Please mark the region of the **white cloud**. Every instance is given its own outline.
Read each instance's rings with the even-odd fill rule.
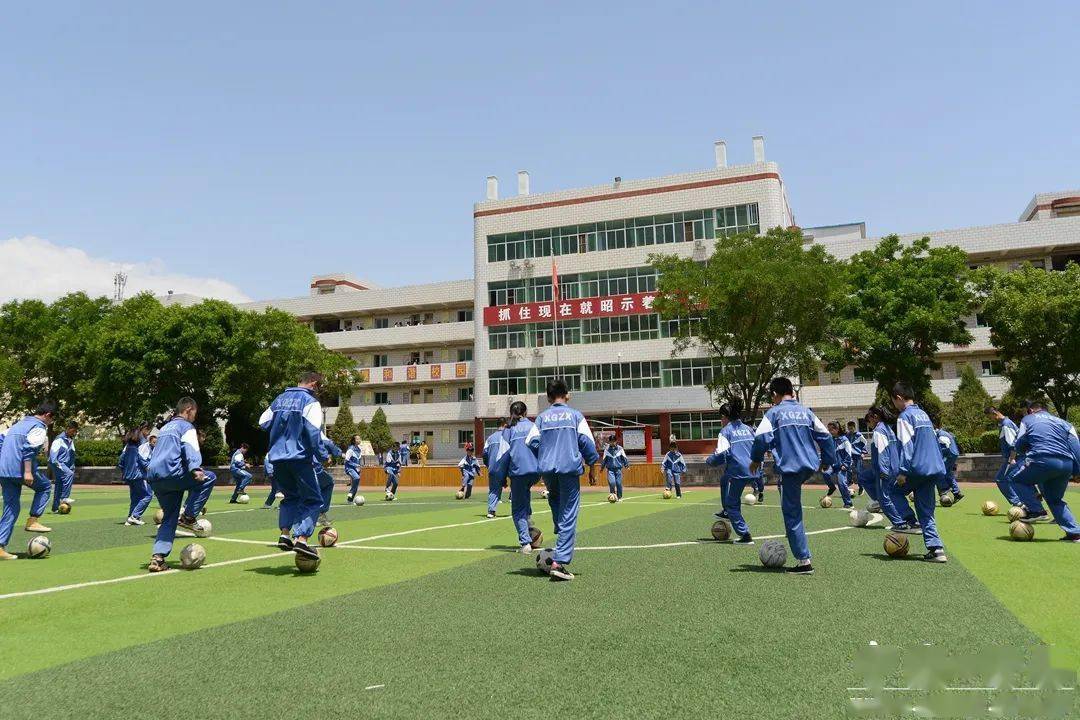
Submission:
[[[0,301],[33,298],[51,300],[71,292],[83,291],[92,296],[113,296],[113,277],[118,272],[125,272],[128,277],[125,293],[128,297],[146,290],[156,295],[165,295],[170,289],[179,295],[184,293],[234,302],[245,302],[251,300],[236,286],[220,279],[187,276],[168,272],[161,260],[153,259],[144,262],[124,263],[92,257],[81,249],[60,246],[36,237],[29,236],[0,242]]]

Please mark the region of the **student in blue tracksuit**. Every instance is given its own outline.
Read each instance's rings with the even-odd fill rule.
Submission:
[[[1022,463],[1018,462],[1019,468],[1011,477],[1012,486],[1020,496],[1025,507],[1041,507],[1036,494],[1036,487],[1040,488],[1054,519],[1066,534],[1061,540],[1080,544],[1080,526],[1064,499],[1069,481],[1080,480],[1080,440],[1074,427],[1066,421],[1049,414],[1041,401],[1030,400],[1025,403],[1026,414],[1020,424],[1015,445],[1016,454],[1025,456]],[[1034,523],[1050,520],[1045,510],[1029,511],[1023,522]]]
[[[352,503],[358,491],[360,483],[360,471],[363,459],[360,446],[361,438],[359,435],[354,435],[350,440],[350,444],[344,454],[344,472],[350,480],[350,486],[347,495],[347,502]]]
[[[327,468],[327,462],[332,458],[341,458],[343,454],[340,448],[325,433],[321,433],[321,446],[319,452],[313,460],[313,466],[317,476],[322,499],[322,503],[318,517],[317,524],[324,527],[328,527],[332,524],[327,515],[332,502],[334,483],[333,477]]]
[[[900,414],[897,420],[897,438],[900,445],[900,466],[895,483],[905,492],[913,492],[915,511],[927,551],[923,559],[931,562],[944,563],[948,560],[937,530],[935,517],[936,495],[935,490],[942,482],[946,472],[936,432],[928,415],[915,403],[913,390],[905,383],[897,382],[891,392],[894,406]],[[901,496],[902,503],[896,502],[902,514],[908,503]],[[907,532],[918,532],[914,527]]]
[[[318,551],[307,542],[315,531],[315,524],[323,504],[323,496],[313,464],[323,451],[322,434],[324,415],[317,394],[324,378],[319,372],[306,372],[301,375],[298,385],[282,392],[260,418],[260,427],[269,432],[269,449],[267,455],[274,468],[274,479],[285,496],[280,503],[278,526],[280,531],[278,547],[311,559],[319,558]]]
[[[31,488],[34,492],[25,531],[38,533],[51,532],[50,528],[38,522],[48,505],[51,487],[48,480],[38,467],[38,454],[48,441],[47,427],[54,421],[57,407],[54,402],[45,399],[33,413],[9,428],[0,447],[0,488],[3,500],[3,510],[0,516],[0,560],[14,560],[17,556],[5,550],[21,510],[21,493],[24,486]]]
[[[895,434],[889,423],[893,417],[888,411],[881,407],[874,406],[869,409],[865,417],[867,423],[872,432],[870,447],[871,460],[870,464],[873,475],[873,485],[877,488],[878,496],[877,501],[882,512],[894,528],[899,527],[909,521],[915,522],[914,516],[907,518],[900,512],[893,500],[898,493],[903,498],[903,492],[896,487],[896,478],[899,468],[899,444]]]
[[[149,433],[149,426],[145,424],[128,431],[124,438],[124,446],[119,459],[118,464],[123,482],[129,486],[129,512],[124,524],[128,526],[140,526],[146,524],[141,518],[154,495],[146,479],[151,453],[147,437]]]
[[[823,472],[822,476],[828,488],[826,496],[831,496],[839,485],[843,507],[849,509],[853,507],[852,499],[849,486],[849,479],[853,464],[853,457],[854,451],[847,437],[841,433],[841,425],[837,422],[829,422],[827,428],[834,441],[836,450],[836,461],[829,472]]]
[[[757,474],[750,469],[752,450],[754,439],[754,430],[742,422],[742,400],[734,398],[718,409],[723,426],[718,436],[716,450],[706,459],[706,463],[712,466],[724,465],[721,481],[723,511],[716,516],[729,520],[737,536],[733,543],[739,545],[753,545],[753,540],[749,528],[741,511],[742,493],[747,484],[753,484]]]
[[[387,476],[385,488],[386,491],[385,500],[392,500],[396,495],[399,484],[399,475],[401,466],[399,454],[395,449],[389,449],[385,455],[383,464],[383,468]]]
[[[619,445],[615,436],[611,436],[604,453],[601,466],[607,470],[609,493],[613,493],[617,496],[617,500],[621,503],[623,495],[623,484],[622,479],[623,471],[630,463],[624,449]]]
[[[464,450],[465,454],[457,465],[461,478],[461,485],[459,491],[464,494],[464,499],[471,498],[474,480],[480,473],[480,463],[473,453],[473,448],[471,443],[466,443]],[[495,493],[495,505],[497,505],[501,495],[501,485],[496,489],[493,484],[490,490]],[[489,515],[494,516],[492,511]]]
[[[825,472],[836,463],[835,443],[826,427],[811,410],[794,400],[794,388],[789,378],[777,377],[770,381],[769,388],[773,405],[765,414],[755,433],[750,470],[756,474],[767,450],[772,452],[781,487],[781,509],[788,541],[797,565],[787,569],[788,573],[804,575],[813,574],[813,569],[803,521],[802,502],[802,485],[818,470]]]
[[[69,421],[64,432],[57,436],[50,447],[49,466],[53,476],[54,484],[52,507],[53,513],[58,512],[61,502],[70,502],[75,473],[75,447],[74,440],[78,432],[79,426],[77,422]]]
[[[669,449],[662,463],[661,467],[665,480],[665,488],[670,490],[674,487],[677,499],[682,497],[681,488],[681,480],[686,471],[687,467],[682,455],[679,451],[677,443],[671,442],[669,445]]]
[[[849,488],[852,483],[857,483],[859,486],[858,494],[861,495],[866,489],[859,481],[863,467],[863,457],[868,451],[867,443],[864,437],[859,433],[857,424],[850,420],[847,424],[847,430],[846,437],[852,448],[852,461],[849,476]]]
[[[1011,487],[1009,479],[1010,471],[1010,459],[1012,455],[1018,429],[1015,423],[994,406],[985,408],[985,414],[995,420],[999,426],[999,448],[1002,460],[998,471],[995,476],[995,482],[999,490],[1011,506],[1021,506],[1022,502],[1015,490]]]
[[[408,443],[403,440],[398,447],[398,459],[401,467],[408,466],[409,462],[410,450]]]
[[[279,493],[279,488],[274,477],[274,468],[268,454],[264,458],[263,464],[264,466],[264,472],[270,484],[268,495],[263,505],[263,509],[271,509]]]
[[[245,492],[246,488],[252,480],[253,476],[250,471],[251,465],[247,462],[246,457],[250,446],[246,443],[242,443],[232,454],[230,460],[230,472],[234,485],[234,491],[229,502],[231,504],[237,504],[239,496]]]
[[[511,491],[510,497],[511,513],[521,551],[526,554],[533,551],[531,530],[532,522],[531,489],[539,480],[537,449],[527,444],[526,439],[534,432],[534,423],[528,419],[526,404],[516,400],[509,406],[509,420],[504,428],[491,436],[485,446],[485,462],[489,472],[508,479]]]
[[[184,397],[177,404],[174,417],[159,430],[158,439],[150,458],[146,473],[146,477],[163,511],[163,520],[157,532],[148,569],[151,573],[167,570],[166,557],[170,554],[178,525],[193,531],[200,505],[204,503],[212,491],[214,480],[202,472],[202,459],[197,432],[193,424],[197,414],[197,404],[192,398]],[[181,517],[181,507],[185,491],[190,491],[186,507]]]
[[[964,496],[959,487],[956,476],[956,466],[960,453],[960,447],[954,435],[949,431],[941,427],[940,417],[930,416],[937,435],[946,472],[945,478],[938,487],[939,495],[949,492],[953,495],[953,503],[959,502]]]
[[[551,405],[538,415],[534,425],[526,439],[526,443],[537,451],[538,468],[549,491],[549,500],[558,537],[550,574],[553,580],[572,580],[574,576],[567,567],[572,561],[576,537],[576,530],[580,501],[580,476],[588,465],[590,485],[595,484],[595,466],[599,458],[592,432],[583,415],[568,405],[570,393],[565,383],[560,379],[548,383],[546,395]]]

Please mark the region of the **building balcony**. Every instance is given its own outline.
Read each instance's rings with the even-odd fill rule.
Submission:
[[[365,387],[407,384],[414,384],[449,381],[470,381],[474,379],[473,364],[470,360],[461,362],[449,362],[360,368],[361,378],[361,385]]]
[[[372,350],[407,347],[428,347],[472,344],[475,336],[475,327],[473,321],[444,323],[319,333],[318,337],[321,343],[328,349],[342,352]]]
[[[440,402],[405,404],[369,405],[351,405],[350,409],[355,421],[370,422],[378,408],[382,408],[390,425],[395,426],[403,424],[423,424],[472,423],[475,416],[475,403],[471,401],[459,401],[455,402]],[[337,408],[326,408],[326,425],[332,424],[337,417]]]

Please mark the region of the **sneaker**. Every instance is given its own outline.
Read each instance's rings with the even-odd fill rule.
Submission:
[[[355,497],[351,494],[347,494],[346,497],[346,502],[348,503],[352,503],[353,501],[353,497]]]
[[[941,563],[947,563],[947,557],[942,547],[937,547],[928,550],[926,554],[923,556],[923,560],[930,562]]]
[[[145,521],[143,521],[139,518],[132,516],[125,521],[125,526],[141,526],[145,525]]]
[[[810,562],[805,564],[797,564],[796,566],[785,568],[785,573],[795,575],[811,575],[815,572]]]
[[[843,505],[843,509],[849,509],[849,510],[854,508],[854,504],[852,503],[848,503]]]
[[[277,547],[284,551],[289,551],[293,550],[294,544],[291,538],[285,534],[281,534],[277,542]]]
[[[621,497],[617,499],[618,504],[619,503],[623,502],[623,497],[622,499]]]
[[[1040,513],[1030,513],[1025,517],[1021,518],[1021,522],[1028,524],[1052,522],[1052,518],[1048,512],[1044,511]]]
[[[487,519],[492,519],[496,518],[496,514],[492,512],[490,512],[486,514]]]
[[[868,512],[880,512],[881,508],[880,503],[876,502],[869,502],[866,508]]]
[[[318,519],[317,524],[323,527],[328,527],[332,525],[330,521],[325,513],[320,513]]]
[[[274,497],[279,500],[284,499],[285,495],[281,492],[277,492]]]
[[[35,520],[27,523],[25,527],[26,532],[44,533],[51,532],[52,528],[46,526]]]
[[[272,503],[270,504],[265,504],[260,508],[262,509],[266,509],[268,510],[273,508],[273,504]]]
[[[857,496],[862,496],[864,492],[864,489],[860,486],[857,492]]]
[[[740,537],[733,541],[734,545],[748,546],[756,544],[749,533]]]
[[[764,493],[763,492],[757,494],[757,502],[759,503],[763,503],[764,501]]]
[[[906,534],[921,534],[921,528],[916,524],[912,524],[904,522],[890,526],[890,531]]]
[[[1080,543],[1080,534],[1067,534],[1060,539],[1066,542]]]
[[[178,527],[194,534],[195,530],[194,525],[197,519],[193,516],[182,515],[178,522]]]
[[[953,494],[954,500],[954,505],[964,498],[964,494],[961,492],[956,492]]]
[[[714,513],[714,517],[718,519],[724,520],[728,520],[729,516],[725,510]]]
[[[169,569],[164,556],[154,555],[148,565],[148,572],[153,573],[165,571]]]
[[[298,555],[313,559],[318,559],[319,557],[317,550],[311,547],[305,542],[304,542],[298,540],[293,543],[293,551]]]
[[[575,576],[569,570],[567,566],[553,562],[549,574],[553,581],[568,581],[573,580]]]
[[[238,500],[234,497],[235,498],[231,498],[228,502],[230,504],[238,504]]]
[[[0,547],[0,561],[17,560],[18,558],[17,556],[11,553],[7,552],[5,548]]]
[[[520,553],[527,555],[532,553],[533,549],[531,544],[527,543],[522,545],[520,549]]]

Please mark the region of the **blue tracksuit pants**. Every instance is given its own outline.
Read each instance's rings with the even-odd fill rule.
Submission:
[[[572,561],[576,537],[576,528],[580,504],[580,475],[574,474],[546,475],[544,479],[549,492],[549,504],[552,510],[555,533],[559,536],[555,547],[554,560],[561,565],[567,564]]]
[[[316,474],[318,478],[320,491],[322,498],[321,513],[327,513],[331,505],[334,486],[334,480],[330,473],[323,465],[315,466]]]
[[[846,471],[835,466],[831,473],[823,473],[822,477],[827,486],[827,494],[831,495],[839,487],[842,500],[845,507],[852,506],[852,500],[850,490],[848,483]]]
[[[751,478],[730,478],[722,477],[721,482],[723,488],[722,505],[735,532],[740,536],[748,535],[750,531],[741,510],[741,498],[743,490],[755,480]]]
[[[896,484],[895,477],[882,475],[878,476],[879,501],[882,512],[893,525],[908,521],[908,515],[913,516],[906,500],[905,495]],[[902,513],[896,502],[897,496],[902,501],[906,514]]]
[[[880,497],[881,495],[877,479],[874,473],[867,467],[860,465],[858,480],[860,486],[872,501],[881,503]]]
[[[941,494],[947,491],[955,494],[960,493],[960,489],[956,477],[956,469],[955,465],[946,464],[946,473],[939,482],[937,489]]]
[[[915,518],[921,527],[925,546],[928,550],[933,548],[944,547],[937,532],[935,516],[936,498],[935,491],[942,481],[942,475],[924,476],[918,476],[908,475],[904,486],[894,486],[895,490],[892,494],[892,500],[898,512],[908,522]],[[906,491],[913,491],[915,508],[913,514],[906,497]]]
[[[750,485],[759,496],[764,493],[765,483],[763,474],[760,474],[747,480]]]
[[[0,488],[2,488],[3,506],[3,511],[0,517],[0,547],[6,546],[13,531],[15,523],[21,511],[21,493],[24,486],[21,478],[0,478]],[[51,485],[45,475],[38,470],[32,488],[34,492],[29,514],[33,517],[40,517],[46,510],[51,492]]]
[[[399,483],[398,473],[388,471],[387,473],[386,488],[396,495]]]
[[[665,471],[665,487],[670,490],[674,488],[676,495],[681,497],[681,474],[670,471]]]
[[[54,479],[54,489],[52,495],[52,511],[58,511],[61,500],[70,498],[74,480],[74,474],[67,469],[50,464],[50,468]]]
[[[148,507],[153,496],[153,492],[146,480],[142,478],[134,480],[125,480],[129,488],[129,511],[128,516],[139,519]]]
[[[276,495],[280,489],[272,473],[268,478],[270,482],[270,489],[266,500],[264,504],[267,507],[271,507],[276,499]]]
[[[811,556],[808,545],[803,519],[803,512],[801,494],[803,484],[814,474],[814,470],[805,470],[800,472],[780,475],[781,511],[784,522],[787,540],[793,555],[797,560],[808,560]]]
[[[999,490],[1008,502],[1012,505],[1022,505],[1020,498],[1012,487],[1010,482],[1011,466],[1008,460],[1003,460],[1001,465],[995,476],[995,482]]]
[[[207,473],[202,482],[197,481],[191,474],[170,478],[156,479],[150,484],[164,514],[163,522],[158,528],[152,554],[166,556],[171,552],[183,502],[184,492],[189,492],[185,514],[196,517],[212,491],[216,478],[212,473]]]
[[[1011,486],[1019,495],[1023,504],[1029,511],[1037,505],[1038,509],[1033,512],[1042,512],[1042,507],[1036,497],[1036,485],[1040,488],[1052,515],[1061,528],[1070,535],[1080,535],[1080,526],[1064,499],[1068,484],[1072,476],[1072,459],[1052,458],[1025,459],[1011,476]]]
[[[360,474],[356,469],[346,468],[344,471],[346,475],[350,480],[350,486],[348,494],[350,496],[355,496],[358,491],[360,483]]]
[[[608,477],[608,485],[610,493],[615,493],[620,500],[623,495],[622,469],[615,470],[610,468],[607,473]]]
[[[538,481],[539,477],[536,473],[510,478],[510,499],[512,519],[519,537],[519,545],[524,545],[531,542],[528,520],[532,513],[531,500],[531,489]]]
[[[289,528],[293,535],[299,537],[310,537],[314,534],[315,525],[323,505],[323,497],[319,480],[310,459],[282,460],[274,463],[275,479],[285,498],[280,502],[278,528]]]
[[[494,514],[502,497],[503,484],[501,480],[494,480],[489,477],[488,508],[488,514]],[[471,488],[472,480],[470,477],[467,490]]]
[[[232,498],[235,501],[245,490],[252,480],[252,473],[245,470],[232,471],[232,477],[235,486]]]

